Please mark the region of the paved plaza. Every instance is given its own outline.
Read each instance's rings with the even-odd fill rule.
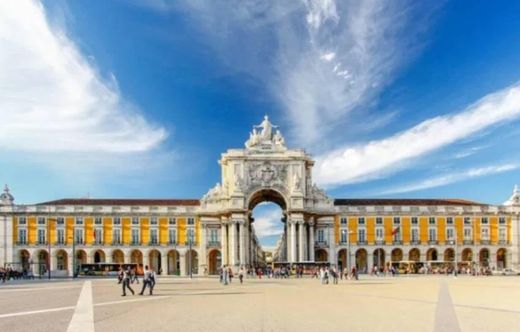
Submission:
[[[520,277],[485,277],[403,276],[395,278],[361,277],[360,281],[342,281],[337,285],[321,285],[317,279],[246,279],[242,285],[235,281],[229,286],[220,285],[215,278],[190,279],[159,278],[154,296],[131,295],[121,298],[121,289],[115,280],[95,279],[68,281],[51,281],[12,282],[0,285],[0,325],[3,331],[84,331],[320,331],[517,331],[520,318]],[[135,290],[142,285],[133,285]]]

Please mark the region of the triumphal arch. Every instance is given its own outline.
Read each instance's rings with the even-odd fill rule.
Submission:
[[[259,125],[253,127],[244,149],[231,149],[223,153],[219,162],[221,169],[221,182],[216,184],[202,199],[199,212],[201,223],[206,225],[217,224],[221,227],[222,264],[239,265],[257,262],[254,251],[258,243],[256,236],[252,211],[257,204],[266,201],[277,203],[283,210],[284,235],[277,253],[277,260],[291,263],[300,262],[315,261],[314,252],[314,228],[317,223],[330,229],[331,235],[334,221],[333,201],[312,182],[313,159],[303,149],[288,149],[279,128],[270,122],[266,115]]]

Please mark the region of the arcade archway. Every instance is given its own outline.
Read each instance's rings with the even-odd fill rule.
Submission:
[[[222,265],[222,256],[220,250],[216,249],[213,249],[209,254],[208,261],[209,259],[209,269],[208,273],[211,275],[215,275],[219,273],[219,269]]]

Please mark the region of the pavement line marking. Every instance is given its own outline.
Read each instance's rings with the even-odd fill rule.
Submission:
[[[0,315],[0,319],[5,318],[20,316],[27,315],[38,314],[52,312],[56,312],[60,311],[71,310],[75,308],[74,306],[70,306],[68,307],[61,307],[48,309],[29,311],[12,313],[8,314],[4,314]]]
[[[64,289],[68,289],[81,288],[78,286],[64,286],[62,287],[29,287],[25,288],[7,289],[2,289],[1,288],[0,293],[9,292],[13,292],[30,291],[47,290]]]
[[[443,332],[447,331],[454,332],[461,332],[458,322],[457,316],[455,310],[446,281],[442,281],[440,284],[439,291],[437,306],[435,313],[434,326],[434,332]]]
[[[141,298],[137,299],[125,300],[114,301],[99,303],[93,305],[96,306],[103,306],[117,304],[121,304],[128,303],[146,301],[164,299],[173,297],[171,296],[152,296],[154,297]]]
[[[74,313],[68,327],[67,332],[94,332],[94,314],[92,296],[92,281],[85,281],[82,288]]]

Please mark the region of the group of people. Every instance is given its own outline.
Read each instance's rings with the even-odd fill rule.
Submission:
[[[31,269],[24,269],[21,271],[15,269],[10,266],[8,266],[4,268],[0,266],[0,281],[1,279],[3,284],[7,281],[11,280],[26,279],[34,279],[34,276]]]
[[[135,269],[129,267],[125,270],[122,266],[118,273],[118,284],[122,284],[122,296],[126,296],[126,290],[127,288],[134,296],[135,294],[134,290],[129,285],[135,283],[139,284],[139,280]],[[155,286],[156,282],[156,275],[154,269],[149,269],[148,265],[146,265],[144,270],[143,279],[143,285],[141,291],[138,295],[143,295],[148,286],[149,291],[149,295],[153,295],[153,290]]]

